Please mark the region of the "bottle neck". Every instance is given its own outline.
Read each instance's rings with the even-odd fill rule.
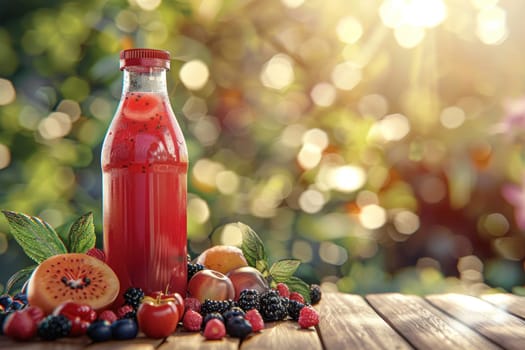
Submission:
[[[166,68],[154,67],[132,66],[134,67],[128,67],[123,70],[124,74],[123,81],[123,95],[129,92],[147,92],[158,93],[167,95]]]

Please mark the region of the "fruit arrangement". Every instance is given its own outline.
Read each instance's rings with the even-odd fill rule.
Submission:
[[[14,275],[8,283],[8,290],[28,277],[20,292],[13,295],[0,295],[0,333],[16,341],[39,339],[49,341],[65,337],[88,336],[93,342],[133,339],[141,332],[148,338],[164,338],[174,333],[180,325],[186,332],[201,332],[206,340],[217,340],[228,336],[242,339],[264,330],[266,322],[293,320],[302,328],[315,327],[319,322],[319,314],[312,305],[317,304],[322,297],[319,285],[309,285],[293,275],[301,262],[291,259],[282,260],[270,265],[261,240],[253,230],[244,224],[236,223],[243,233],[241,247],[216,245],[205,250],[193,260],[188,256],[188,283],[186,296],[162,290],[146,295],[139,287],[126,289],[123,294],[124,305],[115,305],[120,288],[118,277],[105,262],[105,255],[103,251],[94,247],[94,231],[91,215],[83,216],[60,234],[38,218],[11,212],[4,212],[8,220],[15,237],[26,253],[38,263],[36,267],[24,270]],[[32,234],[47,236],[48,246],[35,250],[25,233],[30,227]]]

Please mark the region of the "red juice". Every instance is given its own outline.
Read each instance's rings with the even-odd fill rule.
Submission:
[[[167,94],[158,91],[154,92],[125,91],[105,139],[102,154],[103,186],[104,247],[108,263],[119,277],[120,283],[120,294],[116,304],[122,304],[122,293],[129,287],[141,287],[146,294],[159,290],[164,291],[177,292],[184,296],[186,292],[187,270],[187,232],[186,211],[188,156],[184,138],[170,105]]]

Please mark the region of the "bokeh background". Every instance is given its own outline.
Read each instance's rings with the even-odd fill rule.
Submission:
[[[525,196],[523,146],[525,122],[525,2],[518,0],[238,0],[97,0],[87,1],[1,0],[0,5],[0,207],[42,217],[55,227],[90,211],[94,212],[99,247],[102,241],[100,150],[103,138],[119,99],[122,78],[118,66],[118,51],[132,46],[168,49],[173,57],[169,80],[169,95],[187,140],[191,162],[189,174],[188,237],[193,257],[210,244],[210,233],[228,222],[243,221],[262,236],[272,260],[289,257],[303,260],[299,275],[309,282],[321,283],[324,289],[356,293],[391,291],[418,293],[453,291],[475,293],[493,288],[523,293],[525,245]],[[11,237],[4,216],[0,217],[0,281],[3,286],[11,274],[31,263]],[[238,238],[228,226],[216,240],[230,244]]]

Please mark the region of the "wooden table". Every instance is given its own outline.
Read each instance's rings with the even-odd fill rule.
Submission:
[[[290,321],[268,323],[265,330],[242,341],[229,337],[219,341],[207,341],[198,333],[188,333],[180,329],[173,335],[165,339],[155,340],[142,337],[129,341],[114,341],[102,343],[91,343],[87,337],[62,339],[54,342],[43,342],[19,343],[11,341],[5,337],[0,337],[0,349],[7,349],[107,350],[173,350],[180,349],[223,350],[284,349],[288,350],[343,349],[474,349],[478,350],[493,349],[525,349],[525,298],[510,294],[493,294],[476,297],[458,294],[442,294],[423,297],[400,294],[375,294],[364,296],[336,293],[325,293],[321,302],[316,307],[320,312],[321,319],[318,327],[305,330],[299,328],[297,323]]]

